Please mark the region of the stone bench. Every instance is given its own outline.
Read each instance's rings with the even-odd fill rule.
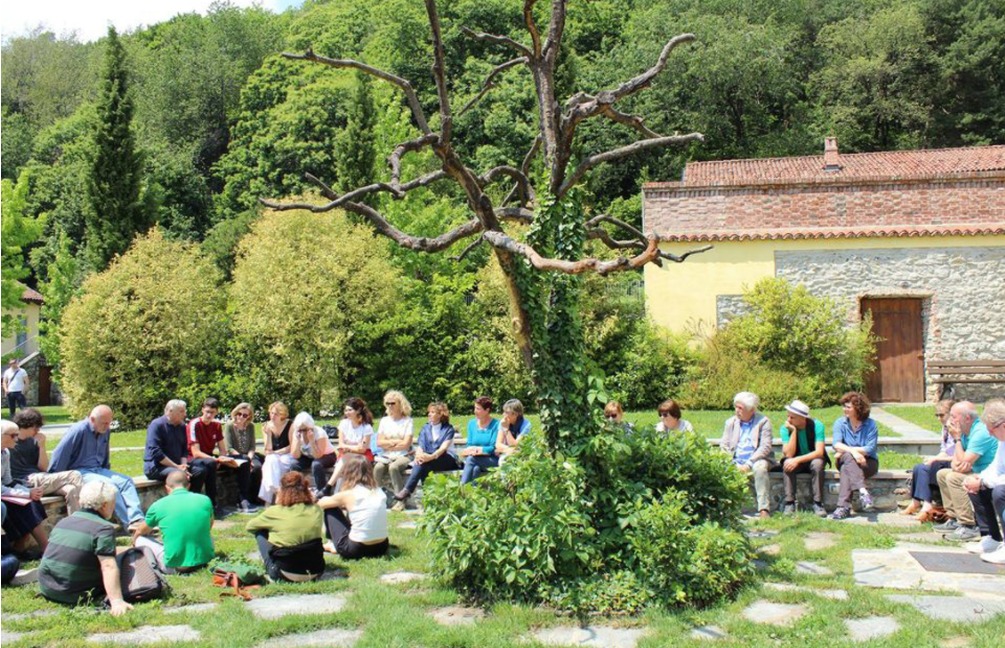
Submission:
[[[897,510],[897,501],[904,499],[907,495],[899,495],[894,491],[907,488],[911,477],[911,470],[880,470],[876,475],[865,481],[873,500],[875,508],[879,512]],[[824,504],[828,511],[836,509],[839,490],[839,473],[835,470],[826,470],[824,477]],[[801,510],[810,510],[812,503],[812,489],[809,474],[798,474],[796,486],[796,498]],[[784,480],[782,472],[774,472],[769,474],[771,479],[771,492],[770,499],[773,511],[781,509],[784,503]],[[749,510],[756,510],[756,502],[751,488],[751,495],[748,500]]]

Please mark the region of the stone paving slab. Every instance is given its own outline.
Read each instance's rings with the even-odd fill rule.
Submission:
[[[4,615],[3,619],[9,621],[14,621],[31,618],[54,616],[60,613],[55,610],[40,610],[35,612]]]
[[[478,608],[474,608],[461,606],[448,606],[433,610],[430,614],[436,622],[446,626],[462,626],[473,625],[478,621],[485,617],[484,611]]]
[[[310,594],[306,595],[286,595],[255,599],[244,604],[258,618],[270,620],[280,618],[288,615],[313,614],[332,614],[340,612],[346,604],[346,597],[324,594]]]
[[[745,532],[748,538],[754,539],[757,538],[769,538],[777,536],[779,533],[778,531],[766,529],[753,529]]]
[[[338,628],[332,628],[305,633],[279,636],[258,644],[256,648],[286,648],[298,646],[305,646],[343,648],[350,648],[362,637],[363,630],[349,630]]]
[[[728,634],[723,630],[716,626],[706,626],[692,629],[690,636],[691,639],[700,640],[719,640],[728,638]]]
[[[900,626],[894,617],[887,617],[873,616],[860,619],[845,619],[845,624],[852,639],[857,642],[867,641],[888,636],[898,631]]]
[[[790,625],[807,613],[807,608],[803,605],[797,605],[777,603],[764,600],[758,600],[742,611],[743,617],[750,621],[757,623],[784,626]]]
[[[636,628],[617,628],[605,626],[597,626],[575,627],[568,626],[542,629],[533,633],[534,639],[546,645],[561,646],[585,646],[593,648],[634,648],[642,636],[646,633],[646,629]]]
[[[401,571],[384,574],[379,578],[380,582],[387,584],[401,584],[424,579],[427,577],[425,574],[413,572]]]
[[[764,555],[774,556],[778,556],[781,552],[781,546],[777,544],[770,544],[758,548],[757,552]]]
[[[827,532],[812,532],[807,534],[804,539],[804,546],[807,551],[822,551],[833,547],[837,544],[838,534]]]
[[[171,607],[164,608],[163,611],[165,614],[196,613],[200,613],[214,610],[218,607],[218,603],[197,603],[199,604],[194,604]]]
[[[966,623],[983,622],[999,614],[1005,614],[1005,600],[996,600],[987,598],[940,596],[888,595],[888,599],[895,602],[909,604],[932,619]]]
[[[10,631],[2,630],[4,631],[0,631],[0,643],[7,645],[11,642],[17,641],[31,633],[26,633]]]
[[[87,641],[95,643],[110,643],[131,645],[166,642],[195,641],[201,639],[201,634],[193,628],[187,625],[152,626],[148,625],[139,627],[129,632],[109,633],[99,633],[88,636]]]
[[[1005,597],[1005,576],[986,574],[961,574],[945,572],[929,572],[912,556],[911,552],[928,551],[967,553],[963,548],[910,543],[898,543],[893,549],[854,549],[852,553],[853,575],[857,585],[869,587],[914,590],[943,591],[947,590],[965,593],[990,594]]]
[[[828,576],[833,575],[834,572],[829,568],[823,565],[814,562],[806,561],[798,561],[795,566],[795,570],[797,574],[824,576]]]
[[[808,593],[832,600],[848,600],[849,596],[847,590],[837,589],[818,589],[810,587],[786,583],[770,583],[764,583],[764,588],[775,591]]]

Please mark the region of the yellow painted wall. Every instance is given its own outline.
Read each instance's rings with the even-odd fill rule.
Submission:
[[[999,236],[945,237],[879,238],[731,241],[714,243],[714,248],[707,252],[689,257],[684,263],[665,263],[663,269],[648,263],[644,272],[647,309],[656,323],[674,332],[710,332],[716,324],[716,300],[718,295],[738,295],[761,279],[775,275],[775,253],[812,250],[840,250],[969,247],[1003,246],[1003,238]],[[679,255],[704,244],[663,243],[661,249]]]
[[[27,342],[18,352],[19,357],[25,357],[33,353],[39,349],[38,337],[39,333],[40,305],[33,303],[24,303],[24,306],[19,315],[25,318],[26,322],[26,327],[25,332],[27,336]],[[6,355],[14,351],[16,347],[16,336],[2,339],[2,348],[0,348],[0,355]]]

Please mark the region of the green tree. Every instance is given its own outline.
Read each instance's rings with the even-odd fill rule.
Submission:
[[[50,365],[60,366],[60,324],[64,310],[73,297],[77,296],[84,277],[84,269],[73,251],[72,241],[60,227],[55,234],[55,252],[51,262],[46,264],[44,277],[40,284],[40,289],[45,299],[41,312],[42,318],[40,325],[40,347]]]
[[[373,144],[373,129],[376,119],[375,108],[371,88],[371,80],[367,75],[357,74],[355,78],[355,86],[346,111],[347,115],[345,128],[337,134],[335,142],[335,157],[339,189],[344,192],[365,184],[367,180],[373,177],[376,154]]]
[[[137,427],[158,415],[167,399],[178,397],[193,401],[211,393],[229,397],[221,391],[227,337],[226,292],[221,288],[222,275],[210,259],[206,258],[194,244],[167,240],[158,229],[152,229],[105,270],[84,280],[80,295],[72,299],[63,312],[60,328],[61,385],[74,415],[82,418],[95,403],[109,403],[123,424]]]
[[[132,126],[134,108],[130,94],[125,52],[114,27],[109,27],[105,63],[99,101],[93,165],[88,180],[88,195],[93,210],[88,214],[86,237],[87,256],[91,265],[98,270],[105,268],[114,256],[125,251],[136,234],[144,232],[149,225],[149,215],[141,195],[143,176],[142,158],[136,146]]]
[[[27,174],[22,174],[16,185],[7,179],[0,180],[2,213],[2,245],[2,309],[2,334],[5,339],[14,334],[21,325],[17,315],[22,306],[20,299],[25,286],[20,282],[29,275],[24,249],[39,238],[44,228],[45,217],[31,218],[25,214],[26,198],[29,184]]]

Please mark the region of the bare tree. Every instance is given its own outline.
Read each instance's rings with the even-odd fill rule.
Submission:
[[[462,29],[470,37],[509,49],[514,57],[490,70],[478,94],[461,109],[462,114],[490,91],[497,76],[512,68],[524,67],[530,72],[535,88],[540,132],[518,167],[503,164],[480,173],[463,162],[452,144],[454,112],[447,86],[445,57],[440,20],[434,0],[424,0],[432,37],[432,71],[437,94],[438,124],[434,130],[410,81],[357,60],[328,58],[311,51],[283,54],[290,59],[309,61],[343,69],[355,69],[397,86],[403,93],[419,136],[396,146],[389,156],[390,181],[372,183],[340,195],[320,179],[307,175],[329,202],[321,204],[261,201],[272,209],[307,209],[318,213],[340,208],[368,219],[378,231],[404,247],[423,252],[441,251],[462,240],[476,237],[462,255],[478,243],[490,244],[507,278],[513,308],[517,343],[538,387],[543,423],[552,448],[577,436],[574,428],[583,428],[586,409],[582,333],[577,314],[578,284],[561,278],[588,272],[603,274],[639,268],[648,263],[680,262],[700,248],[678,256],[659,249],[659,239],[608,215],[586,216],[572,190],[594,167],[623,159],[638,152],[702,140],[700,133],[661,135],[646,126],[643,117],[619,111],[615,104],[645,89],[666,68],[672,51],[695,38],[685,33],[668,40],[653,66],[613,88],[590,94],[579,91],[561,104],[556,94],[555,76],[566,20],[567,0],[552,0],[545,30],[540,30],[535,13],[537,0],[524,0],[522,12],[528,43],[507,36]],[[379,211],[360,201],[363,197],[383,191],[398,199],[415,189],[448,180],[460,186],[473,216],[470,220],[434,238],[413,236],[397,228]],[[641,137],[633,143],[576,160],[572,149],[579,125],[598,117],[635,130]],[[429,148],[440,162],[439,169],[411,179],[401,179],[402,157]],[[620,254],[606,260],[583,256],[585,239],[597,239]],[[517,240],[505,231],[506,222],[532,223],[526,241]],[[538,155],[546,172],[543,186],[535,186],[530,169]],[[502,201],[494,201],[488,189],[500,182],[508,191]],[[623,234],[621,239],[613,237],[604,224]]]

